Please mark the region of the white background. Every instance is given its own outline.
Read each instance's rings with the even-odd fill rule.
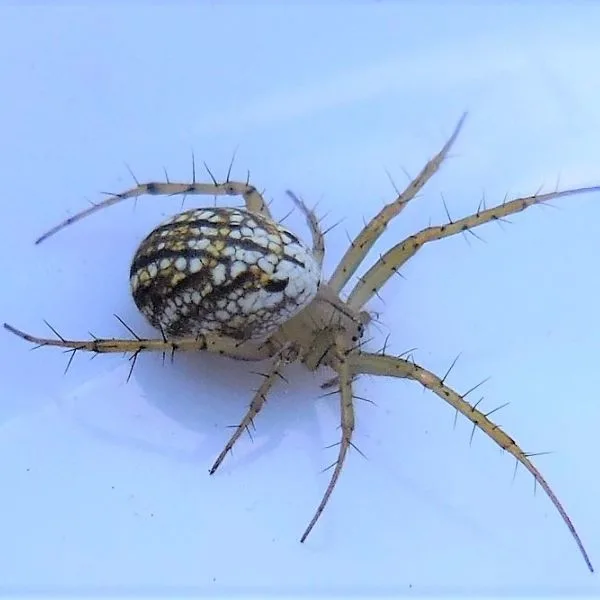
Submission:
[[[140,180],[161,179],[164,165],[172,179],[191,179],[191,151],[222,177],[236,148],[235,176],[243,179],[248,168],[280,218],[291,208],[283,192],[289,187],[320,208],[327,226],[344,219],[328,236],[327,274],[364,221],[395,196],[385,169],[400,187],[442,146],[463,109],[471,112],[453,155],[425,191],[386,232],[370,259],[409,233],[445,219],[441,193],[455,219],[475,211],[484,193],[489,207],[510,195],[600,182],[599,7],[564,3],[475,7],[457,2],[273,7],[244,6],[85,8],[0,8],[0,101],[2,209],[0,318],[33,333],[46,335],[45,318],[68,338],[123,336],[116,312],[141,334],[153,334],[128,295],[128,265],[138,243],[157,222],[181,208],[180,198],[149,198],[105,210],[36,247],[32,242],[43,231],[108,191],[118,192],[132,185],[126,162]],[[206,471],[243,413],[258,379],[251,366],[209,356],[178,356],[163,368],[160,356],[141,356],[127,385],[128,360],[121,356],[77,357],[65,376],[66,356],[54,348],[30,352],[27,343],[1,331],[0,476],[0,583],[5,590],[244,593],[575,592],[600,592],[598,575],[590,575],[557,512],[522,468],[513,482],[513,460],[478,431],[469,446],[470,425],[436,397],[407,381],[363,378],[355,390],[378,405],[358,403],[356,442],[369,460],[352,451],[334,496],[306,545],[297,542],[328,481],[319,471],[334,459],[338,420],[337,398],[318,398],[323,377],[292,366],[258,419],[254,443],[245,437],[214,478]],[[495,417],[530,452],[553,452],[535,459],[571,515],[596,566],[600,568],[599,397],[600,319],[599,315],[600,193],[562,199],[477,231],[487,243],[459,236],[425,247],[372,304],[385,325],[371,330],[375,350],[389,331],[394,352],[416,347],[415,359],[440,374],[462,353],[447,382],[462,392],[489,375],[482,391],[486,411],[510,401]],[[301,216],[294,212],[287,222],[308,238]],[[214,201],[195,198],[187,206]]]

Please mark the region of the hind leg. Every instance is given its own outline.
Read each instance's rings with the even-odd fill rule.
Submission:
[[[247,210],[260,213],[271,219],[270,212],[262,196],[254,186],[247,181],[243,182],[229,181],[229,172],[226,180],[220,184],[208,170],[212,183],[200,183],[195,181],[195,168],[192,182],[185,183],[165,182],[155,182],[139,183],[136,179],[136,186],[123,192],[111,195],[102,202],[96,203],[84,210],[66,219],[49,230],[36,240],[36,244],[40,243],[70,225],[103,209],[129,199],[146,195],[159,196],[188,195],[233,196],[242,196]]]

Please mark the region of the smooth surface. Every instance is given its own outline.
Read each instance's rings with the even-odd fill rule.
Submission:
[[[344,219],[327,237],[326,274],[365,220],[395,196],[385,169],[400,187],[442,146],[463,109],[471,112],[451,160],[386,233],[369,259],[419,228],[446,220],[441,193],[453,218],[475,211],[484,193],[488,206],[535,189],[600,184],[600,120],[597,25],[600,11],[590,4],[517,7],[379,3],[366,6],[186,8],[0,8],[0,104],[2,209],[0,318],[28,331],[46,335],[43,318],[68,337],[126,335],[114,312],[141,334],[151,334],[128,294],[128,264],[139,241],[158,221],[180,209],[182,200],[149,198],[105,210],[36,247],[33,242],[43,231],[110,191],[117,192],[132,185],[126,162],[139,180],[162,179],[164,165],[174,181],[191,179],[191,151],[222,178],[237,147],[234,175],[265,188],[278,218],[291,210],[284,189],[291,188],[320,209],[327,226]],[[328,481],[320,471],[334,459],[338,420],[337,398],[319,398],[323,378],[291,367],[257,421],[253,444],[245,437],[214,478],[207,472],[259,383],[252,366],[206,356],[177,356],[163,367],[160,356],[141,356],[128,384],[129,361],[122,356],[76,357],[65,376],[67,357],[54,348],[30,352],[27,343],[0,331],[2,376],[0,386],[0,590],[145,593],[284,594],[483,593],[600,592],[599,575],[590,575],[559,516],[522,468],[513,482],[514,461],[478,432],[469,446],[471,427],[439,399],[408,382],[372,378],[359,381],[355,392],[378,404],[358,403],[356,443],[369,459],[352,452],[331,502],[306,545],[297,542]],[[600,194],[562,199],[476,231],[487,243],[459,236],[425,247],[372,304],[384,324],[371,330],[375,351],[389,332],[392,351],[416,348],[415,359],[440,374],[462,353],[447,382],[463,391],[491,375],[482,389],[485,410],[512,403],[494,416],[530,452],[553,452],[536,460],[575,522],[595,564],[600,569],[599,402],[598,398]],[[301,216],[294,212],[287,221],[308,239]],[[214,200],[187,199],[186,207]]]

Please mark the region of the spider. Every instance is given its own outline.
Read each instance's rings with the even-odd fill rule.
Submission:
[[[555,198],[600,191],[600,186],[576,188],[518,198],[490,208],[480,206],[475,214],[424,229],[393,246],[376,260],[345,296],[342,292],[392,219],[398,216],[441,166],[463,126],[466,113],[459,120],[447,142],[402,192],[371,219],[353,240],[330,277],[324,280],[321,271],[325,249],[324,235],[314,211],[290,190],[287,194],[305,217],[312,236],[311,248],[273,218],[261,194],[249,183],[230,180],[231,164],[225,182],[218,182],[207,167],[212,183],[197,183],[194,170],[192,183],[156,182],[140,183],[119,194],[115,194],[58,224],[35,242],[39,243],[71,224],[106,207],[144,195],[189,195],[242,196],[245,208],[202,208],[183,211],[159,225],[141,242],[133,258],[130,271],[131,292],[138,308],[161,335],[155,339],[140,338],[123,322],[134,338],[73,341],[60,336],[50,325],[56,339],[33,336],[5,323],[5,329],[35,345],[64,347],[73,356],[79,350],[93,353],[130,352],[133,362],[141,352],[207,351],[246,361],[270,361],[270,365],[246,413],[210,469],[213,475],[234,445],[262,409],[270,389],[286,365],[299,360],[311,371],[327,367],[333,376],[323,387],[335,387],[340,399],[341,435],[337,459],[323,496],[299,541],[304,542],[323,512],[336,485],[352,441],[355,425],[353,381],[363,374],[411,379],[443,399],[524,466],[545,491],[572,535],[590,572],[594,568],[572,521],[545,479],[519,445],[485,414],[454,390],[440,377],[406,357],[366,351],[362,338],[372,317],[364,307],[424,244],[463,232]]]

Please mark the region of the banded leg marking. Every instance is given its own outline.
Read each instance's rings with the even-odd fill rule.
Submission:
[[[367,374],[402,378],[414,380],[444,400],[469,420],[504,450],[508,452],[533,475],[534,479],[542,488],[553,504],[568,528],[580,551],[590,571],[594,570],[589,557],[579,536],[570,518],[557,497],[541,474],[531,461],[528,454],[522,450],[516,442],[495,423],[469,403],[459,394],[449,387],[438,376],[415,363],[401,358],[369,353],[350,354],[351,368],[354,374]]]

